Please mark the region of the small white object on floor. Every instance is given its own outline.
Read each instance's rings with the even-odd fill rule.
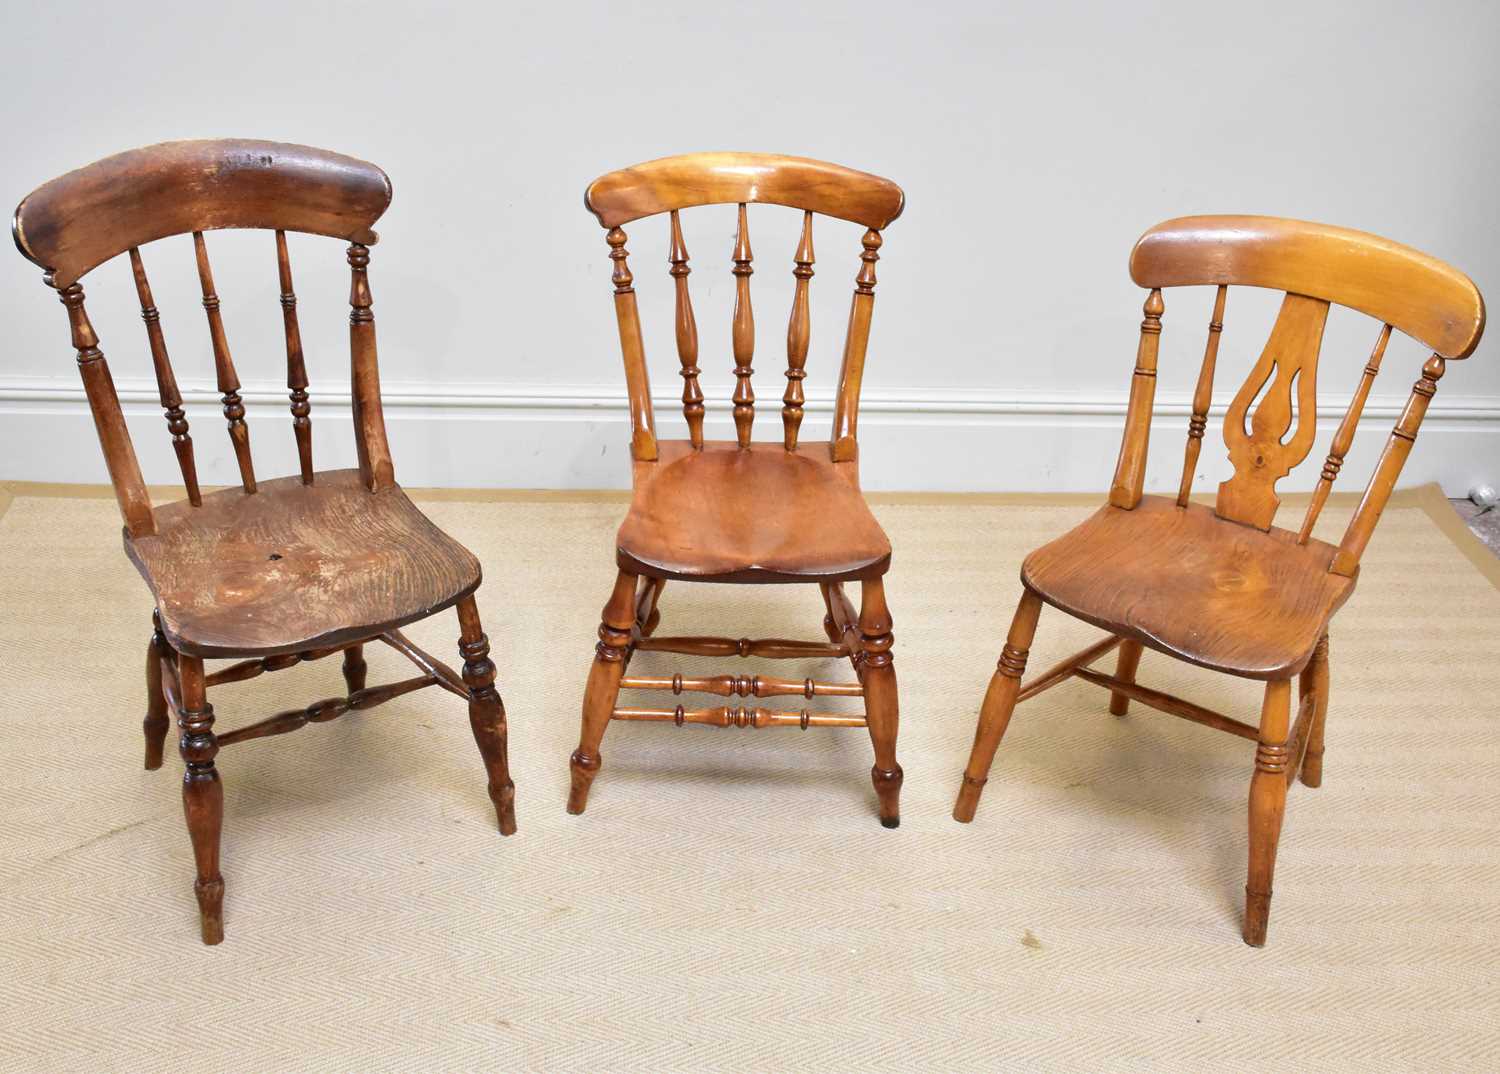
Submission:
[[[1477,484],[1468,489],[1468,498],[1478,506],[1487,508],[1495,506],[1500,500],[1500,496],[1494,486],[1486,484]]]

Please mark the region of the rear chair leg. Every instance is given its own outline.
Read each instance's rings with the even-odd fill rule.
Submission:
[[[1142,651],[1142,643],[1131,639],[1124,639],[1120,645],[1115,676],[1125,682],[1134,684],[1138,666]],[[1127,714],[1130,700],[1125,694],[1110,692],[1109,711],[1114,716],[1123,716]]]
[[[214,719],[212,707],[207,702],[202,659],[182,655],[177,659],[181,693],[178,721],[181,732],[179,749],[186,766],[183,785],[183,805],[196,863],[195,891],[199,905],[201,937],[205,944],[219,944],[223,938],[222,908],[224,884],[219,865],[223,807],[222,785],[214,763],[218,745],[212,730]]]
[[[900,822],[899,798],[904,774],[895,757],[899,718],[898,693],[891,651],[893,640],[891,616],[886,603],[882,578],[863,580],[859,624],[864,660],[862,673],[867,723],[875,754],[872,779],[878,797],[880,823],[887,828],[897,828]]]
[[[843,638],[842,631],[838,628],[833,613],[833,583],[819,583],[819,587],[825,607],[825,616],[823,622],[823,628],[829,641],[836,644],[842,642]]]
[[[1285,806],[1290,746],[1287,742],[1290,717],[1290,680],[1267,682],[1260,725],[1255,767],[1249,794],[1249,863],[1243,936],[1247,944],[1258,947],[1265,944],[1275,861]]]
[[[507,749],[507,725],[502,701],[494,685],[495,667],[488,657],[489,643],[482,629],[475,599],[472,594],[459,601],[457,608],[461,631],[459,647],[464,660],[462,676],[469,693],[469,712],[472,731],[487,770],[489,795],[494,805],[501,835],[513,835],[517,829],[514,809],[514,786],[508,770]]]
[[[583,701],[579,745],[570,758],[571,786],[566,810],[571,814],[581,814],[585,810],[590,789],[601,763],[600,745],[611,718],[631,643],[631,628],[636,619],[635,597],[638,576],[621,569],[618,573],[614,589],[602,613],[594,659],[588,678]]]
[[[363,655],[363,644],[357,644],[347,647],[344,651],[342,671],[346,682],[348,693],[352,694],[365,688],[367,680],[367,665]]]
[[[1324,732],[1329,693],[1328,637],[1325,633],[1319,640],[1311,661],[1299,678],[1299,694],[1316,693],[1316,698],[1300,773],[1301,783],[1312,788],[1320,787],[1322,780],[1322,764],[1324,749]]]
[[[973,746],[953,812],[954,820],[966,823],[972,821],[996,751],[1004,734],[1014,709],[1021,679],[1040,613],[1041,601],[1032,591],[1026,589],[1018,605],[1003,649],[983,702]]]
[[[162,678],[162,662],[167,656],[167,644],[157,616],[153,614],[153,633],[148,645],[146,657],[147,704],[148,709],[143,721],[143,730],[145,742],[144,767],[148,770],[160,769],[163,761],[165,739],[170,725]]]

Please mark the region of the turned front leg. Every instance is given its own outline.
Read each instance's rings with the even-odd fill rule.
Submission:
[[[1290,746],[1287,742],[1290,717],[1290,680],[1267,682],[1260,725],[1254,773],[1249,793],[1249,862],[1243,935],[1246,944],[1259,947],[1265,944],[1275,861],[1285,806]]]
[[[1011,718],[1040,612],[1040,598],[1026,589],[1018,605],[1004,646],[984,699],[971,752],[953,812],[954,820],[966,823],[972,821],[996,751]]]
[[[1321,785],[1324,748],[1324,730],[1329,696],[1328,637],[1325,633],[1319,640],[1310,663],[1299,678],[1299,694],[1304,696],[1311,692],[1315,697],[1306,746],[1300,769],[1301,783],[1313,789]]]
[[[163,689],[162,664],[168,653],[167,642],[160,628],[159,618],[153,613],[153,632],[146,651],[147,713],[143,720],[143,732],[145,743],[144,766],[147,770],[158,770],[163,762],[165,740],[170,724],[165,693]]]
[[[620,570],[612,593],[602,613],[594,659],[588,678],[583,701],[579,746],[570,757],[570,792],[566,810],[572,814],[581,814],[585,810],[590,789],[601,763],[600,745],[615,706],[621,679],[631,643],[631,628],[636,619],[635,599],[638,575]]]
[[[496,668],[489,657],[488,637],[483,633],[475,599],[471,594],[458,602],[457,609],[461,629],[460,652],[464,659],[462,676],[469,693],[469,713],[472,731],[487,770],[488,792],[494,806],[501,834],[508,836],[517,830],[514,809],[514,786],[508,770],[507,724],[502,700],[494,685]]]
[[[891,650],[893,643],[892,620],[884,595],[882,578],[863,581],[859,622],[861,646],[864,657],[862,673],[868,730],[874,747],[875,763],[872,769],[872,780],[878,798],[880,823],[887,828],[897,828],[900,822],[899,798],[904,774],[895,757],[899,718],[898,691]]]
[[[224,888],[219,862],[223,807],[222,785],[214,763],[219,746],[213,733],[214,713],[207,701],[202,660],[184,655],[177,662],[181,693],[178,720],[180,731],[179,750],[184,761],[183,804],[196,864],[195,892],[199,906],[201,935],[204,944],[217,944],[223,940],[222,907]]]

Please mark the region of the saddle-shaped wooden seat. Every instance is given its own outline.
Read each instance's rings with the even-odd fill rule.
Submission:
[[[633,504],[617,535],[618,565],[637,574],[688,580],[720,582],[832,582],[856,580],[883,575],[890,561],[890,543],[859,492],[857,463],[831,461],[827,443],[800,444],[790,453],[779,443],[753,442],[743,451],[735,442],[707,442],[699,452],[687,441],[663,441],[657,462],[635,463]]]
[[[482,575],[476,558],[427,519],[398,486],[366,490],[357,470],[321,471],[310,486],[293,476],[261,482],[255,495],[234,487],[205,495],[199,508],[186,500],[156,509],[157,534],[125,537],[125,549],[154,594],[163,631],[176,651],[202,657],[284,654],[339,647],[427,617],[475,591]]]
[[[1298,545],[1296,532],[1272,527],[1268,532],[1218,517],[1211,508],[1191,502],[1181,507],[1171,498],[1145,496],[1133,511],[1107,505],[1069,532],[1030,554],[1022,568],[1023,583],[1047,603],[1106,630],[1197,665],[1249,678],[1272,679],[1298,674],[1308,664],[1330,618],[1354,589],[1354,578],[1328,572],[1338,548],[1317,540]]]

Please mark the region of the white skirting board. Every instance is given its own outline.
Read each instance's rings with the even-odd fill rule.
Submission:
[[[1046,397],[999,390],[870,389],[864,395],[860,421],[863,484],[868,490],[1068,492],[1102,491],[1111,479],[1126,407],[1125,393]],[[550,386],[469,385],[434,387],[386,384],[385,415],[399,481],[409,487],[624,488],[629,485],[628,428],[622,385]],[[0,383],[0,479],[100,483],[108,480],[80,385],[50,378]],[[1404,485],[1438,481],[1449,495],[1460,496],[1474,483],[1500,481],[1500,397],[1444,397],[1440,389],[1400,482]],[[243,389],[258,475],[294,473],[297,465],[284,389],[256,384]],[[150,381],[119,381],[118,386],[146,479],[155,485],[178,481],[168,433]],[[183,386],[201,479],[209,485],[234,482],[235,471],[218,399],[210,384]],[[1175,492],[1180,477],[1189,401],[1161,391],[1157,400],[1147,489]],[[1406,398],[1387,395],[1370,399],[1336,490],[1362,488]],[[314,463],[321,469],[355,465],[347,395],[313,392]],[[1322,400],[1318,440],[1307,461],[1279,486],[1284,492],[1310,489],[1348,397]],[[1229,473],[1219,430],[1227,397],[1216,400],[1199,464],[1198,491],[1209,491]],[[756,439],[780,439],[780,397],[767,392],[757,403]],[[808,399],[803,442],[826,437],[832,403],[824,394]],[[686,436],[678,401],[664,393],[655,399],[659,437]],[[728,405],[710,394],[709,438],[733,439]]]

